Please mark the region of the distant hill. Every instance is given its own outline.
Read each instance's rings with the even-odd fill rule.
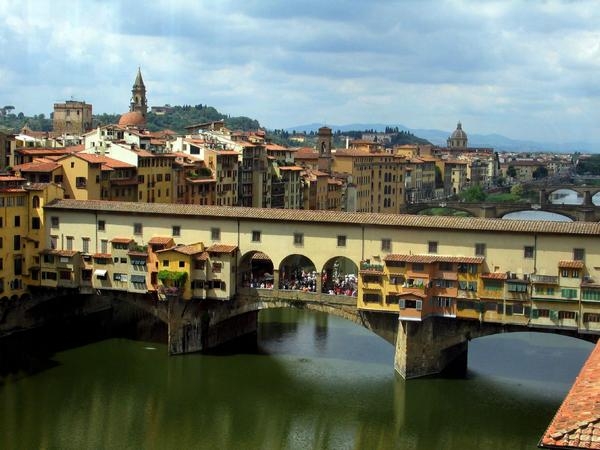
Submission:
[[[600,153],[600,142],[584,142],[580,141],[557,143],[516,140],[497,134],[491,134],[485,135],[468,133],[470,147],[489,147],[499,150],[521,152],[543,151],[550,152],[566,152],[571,153],[576,151],[583,152]],[[372,129],[378,132],[384,132],[387,127],[396,127],[400,130],[408,131],[418,137],[440,146],[445,146],[447,138],[451,135],[452,131],[447,131],[432,129],[413,129],[400,124],[380,124],[355,123],[346,125],[325,125],[331,128],[333,132],[339,131],[343,133],[351,131],[368,130]],[[311,123],[313,124],[302,125],[286,128],[287,132],[316,132],[323,124]]]

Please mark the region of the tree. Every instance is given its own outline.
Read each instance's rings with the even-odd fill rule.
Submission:
[[[522,184],[516,184],[511,187],[510,193],[516,197],[520,197],[519,198],[523,195],[524,191]]]
[[[508,177],[515,178],[517,174],[516,170],[514,166],[510,165],[507,169],[506,173]]]
[[[483,189],[480,185],[476,185],[466,189],[459,194],[460,199],[465,202],[480,202],[485,201],[487,195]]]

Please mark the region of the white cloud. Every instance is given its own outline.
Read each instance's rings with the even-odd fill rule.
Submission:
[[[74,95],[93,104],[95,113],[126,111],[136,69],[141,65],[151,104],[210,104],[225,113],[252,116],[268,127],[278,128],[325,120],[332,125],[354,122],[398,123],[417,128],[452,129],[459,119],[470,133],[500,133],[516,138],[545,138],[550,128],[559,139],[563,128],[565,140],[575,132],[579,138],[600,140],[600,128],[596,126],[600,90],[596,81],[600,60],[600,11],[594,1],[505,2],[501,1],[418,1],[400,2],[344,0],[293,2],[257,0],[241,2],[178,1],[160,0],[143,5],[129,1],[5,1],[0,4],[0,50],[4,64],[0,71],[0,99],[31,115],[52,110],[52,103]]]

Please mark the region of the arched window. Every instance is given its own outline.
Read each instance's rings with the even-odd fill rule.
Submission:
[[[40,206],[40,200],[38,196],[36,195],[37,196],[33,196],[32,201],[32,207],[35,208],[39,208]]]

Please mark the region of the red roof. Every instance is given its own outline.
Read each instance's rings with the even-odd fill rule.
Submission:
[[[583,261],[577,260],[563,260],[559,261],[558,266],[560,268],[566,268],[581,269],[585,266],[584,265]]]
[[[206,250],[211,253],[231,253],[237,250],[238,247],[234,245],[219,244],[215,244],[206,249]]]
[[[543,436],[539,444],[540,448],[563,448],[568,449],[585,448],[600,449],[600,382],[600,341],[594,349],[585,363],[569,392]]]

